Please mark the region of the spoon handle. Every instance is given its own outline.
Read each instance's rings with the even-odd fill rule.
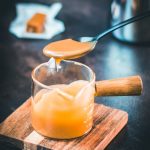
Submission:
[[[126,20],[118,24],[113,26],[109,29],[101,33],[95,37],[96,42],[97,41],[101,38],[110,33],[113,31],[117,30],[117,29],[129,24],[133,22],[134,22],[144,19],[146,17],[150,16],[150,11],[147,11],[141,14]]]
[[[96,96],[122,96],[137,95],[141,95],[143,87],[142,80],[140,76],[132,76],[130,77],[122,78],[110,80],[97,81],[96,84]]]

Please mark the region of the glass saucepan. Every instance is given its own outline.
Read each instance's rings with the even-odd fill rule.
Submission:
[[[39,133],[45,136],[53,138],[62,139],[68,139],[78,137],[83,135],[87,133],[91,130],[93,123],[93,119],[94,97],[97,96],[124,95],[139,95],[142,90],[142,83],[140,77],[138,76],[112,80],[99,81],[95,82],[95,73],[87,66],[83,64],[73,61],[67,61],[63,60],[59,65],[57,69],[50,66],[48,62],[41,64],[34,69],[32,73],[32,96],[31,119],[32,125],[35,130]]]

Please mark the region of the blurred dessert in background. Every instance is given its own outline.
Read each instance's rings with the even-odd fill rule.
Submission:
[[[41,13],[37,13],[35,14],[31,17],[32,18],[28,20],[27,23],[26,30],[27,32],[38,33],[43,33],[45,29],[44,30],[44,26],[46,21],[46,15]]]

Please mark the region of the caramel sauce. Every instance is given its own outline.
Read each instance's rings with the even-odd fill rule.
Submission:
[[[26,30],[27,32],[40,33],[44,32],[44,26],[46,19],[46,15],[41,13],[36,13],[36,15],[35,13],[29,21],[28,19]]]
[[[66,40],[62,40],[51,43],[46,46],[43,50],[44,55],[48,57],[54,57],[56,59],[56,63],[57,63],[64,59],[72,59],[80,57],[86,54],[94,48],[95,44],[92,42],[80,42],[70,39],[64,39]]]
[[[31,116],[32,124],[35,130],[45,136],[53,138],[64,139],[68,139],[78,137],[83,135],[89,131],[92,127],[93,122],[93,118],[94,96],[95,90],[94,86],[90,85],[88,81],[82,80],[78,80],[68,84],[52,85],[48,87],[52,90],[42,89],[34,96],[34,100],[32,102]],[[78,42],[71,39],[63,40],[51,43],[46,46],[43,51],[44,55],[55,58],[56,63],[56,69],[61,60],[66,59],[72,59],[80,57],[84,55],[90,51],[94,48],[95,44],[88,42]],[[57,87],[58,88],[54,88],[54,86]]]
[[[92,128],[93,120],[94,95],[95,90],[93,86],[88,86],[90,82],[82,80],[77,80],[79,81],[75,81],[68,85],[63,84],[50,86],[52,90],[43,89],[38,92],[35,96],[33,101],[32,102],[31,115],[32,125],[36,131],[47,137],[62,139],[68,139],[78,137],[83,135],[88,132]]]

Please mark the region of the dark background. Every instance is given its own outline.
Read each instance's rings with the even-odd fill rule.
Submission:
[[[8,32],[10,22],[16,17],[15,6],[17,2],[31,2],[31,0],[22,1],[12,0],[3,0],[0,4],[0,123],[26,100],[31,94],[30,89],[31,83],[31,79],[30,75],[33,68],[39,64],[48,60],[42,53],[42,48],[49,42],[69,37],[93,36],[109,27],[110,5],[112,1],[100,0],[62,0],[63,8],[57,17],[59,19],[63,20],[65,24],[66,30],[64,33],[56,36],[50,40],[31,40],[19,39]],[[144,91],[141,97],[133,96],[135,97],[112,97],[96,98],[96,102],[127,111],[129,115],[129,120],[127,125],[109,145],[106,150],[146,150],[150,149],[150,97],[150,89],[149,91],[150,79],[149,75],[150,73],[150,46],[143,44],[140,45],[123,43],[115,39],[110,35],[101,40],[97,45],[95,50],[86,56],[77,60],[91,67],[96,73],[97,80],[101,80],[134,75],[138,74],[142,77],[144,85]],[[10,150],[17,149],[12,146],[5,144],[0,144],[0,150]],[[37,2],[45,4],[50,4],[55,1],[49,0],[32,0],[32,2]]]

